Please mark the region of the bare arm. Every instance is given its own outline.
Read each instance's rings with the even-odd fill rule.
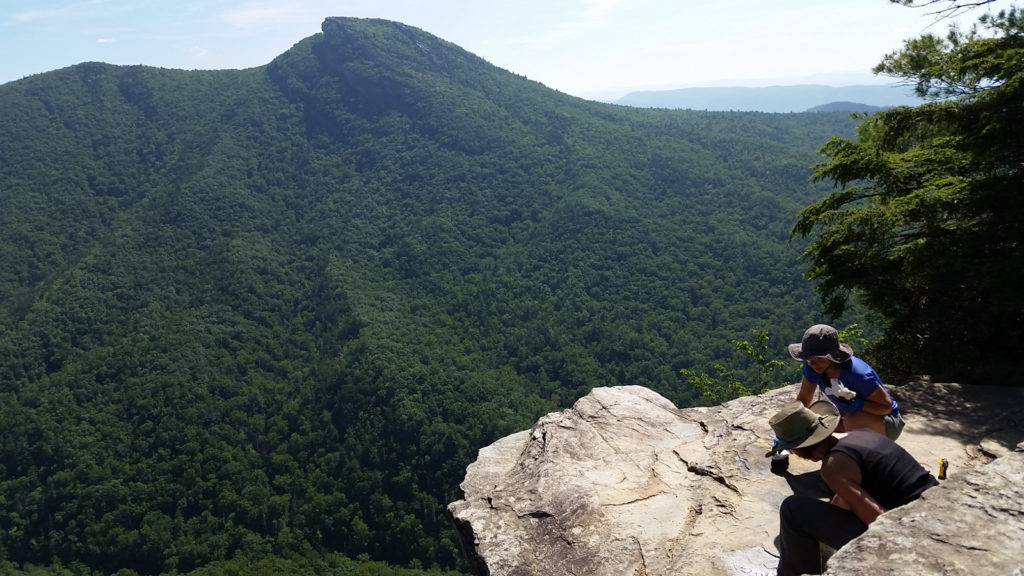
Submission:
[[[825,457],[822,464],[821,474],[824,480],[835,493],[834,502],[844,504],[849,509],[863,522],[867,525],[871,524],[877,517],[885,511],[861,486],[861,471],[855,461],[847,455],[837,452],[830,452]]]
[[[804,406],[809,406],[814,400],[817,390],[817,385],[803,377],[800,388],[800,389],[797,395],[797,400],[801,401]]]
[[[891,398],[885,390],[879,385],[870,396],[866,398],[862,410],[866,413],[885,416],[889,414],[892,410]]]

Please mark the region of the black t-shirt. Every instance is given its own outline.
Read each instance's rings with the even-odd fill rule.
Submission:
[[[869,430],[854,430],[838,441],[829,452],[838,451],[852,458],[860,468],[862,480],[861,487],[886,510],[898,507],[917,499],[927,489],[938,484],[937,480],[929,473],[903,448],[885,436]]]

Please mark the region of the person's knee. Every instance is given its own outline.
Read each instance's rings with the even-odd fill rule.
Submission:
[[[900,435],[905,425],[905,423],[900,413],[894,412],[884,418],[885,428],[885,435],[891,440],[896,441]]]

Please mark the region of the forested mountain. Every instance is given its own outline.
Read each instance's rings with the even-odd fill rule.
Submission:
[[[460,556],[444,510],[478,449],[563,407],[596,386],[639,383],[687,406],[699,400],[678,369],[708,370],[717,362],[746,369],[732,342],[765,329],[777,355],[819,317],[819,305],[787,240],[797,210],[828,192],[807,182],[817,148],[831,136],[854,134],[848,113],[774,114],[645,110],[578,100],[506,71],[420,30],[387,21],[331,18],[322,29],[265,66],[246,70],[185,71],[88,63],[0,85],[0,561],[65,567],[75,574],[233,573],[223,566],[279,559],[315,570],[316,563],[342,555],[415,567],[455,568]]]
[[[866,105],[855,102],[841,101],[837,101],[810,108],[804,112],[821,112],[844,111],[852,113],[861,113],[859,114],[878,112],[888,109],[887,107]]]

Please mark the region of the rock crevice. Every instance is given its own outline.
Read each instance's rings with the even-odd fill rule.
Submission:
[[[624,386],[595,389],[568,410],[543,416],[533,428],[507,437],[481,450],[461,486],[466,497],[448,506],[474,570],[490,576],[563,575],[775,574],[778,507],[782,499],[795,492],[827,497],[815,464],[794,458],[786,475],[773,474],[764,455],[773,437],[766,419],[796,395],[794,386],[712,407],[680,409],[648,388]],[[1013,451],[1024,436],[1016,411],[1008,416],[1006,407],[1024,405],[1024,391],[917,382],[893,388],[909,422],[899,442],[935,474],[940,457],[950,461],[950,480],[929,491],[918,503],[884,514],[866,534],[838,552],[830,564],[830,575],[881,574],[877,559],[925,555],[930,547],[977,564],[979,554],[1018,561],[1024,556],[1023,455]],[[1003,574],[999,571],[957,572],[957,561],[947,561],[938,573]],[[966,523],[953,511],[937,512],[955,501]],[[916,419],[916,407],[928,407],[927,418]],[[855,561],[846,559],[860,549]]]

